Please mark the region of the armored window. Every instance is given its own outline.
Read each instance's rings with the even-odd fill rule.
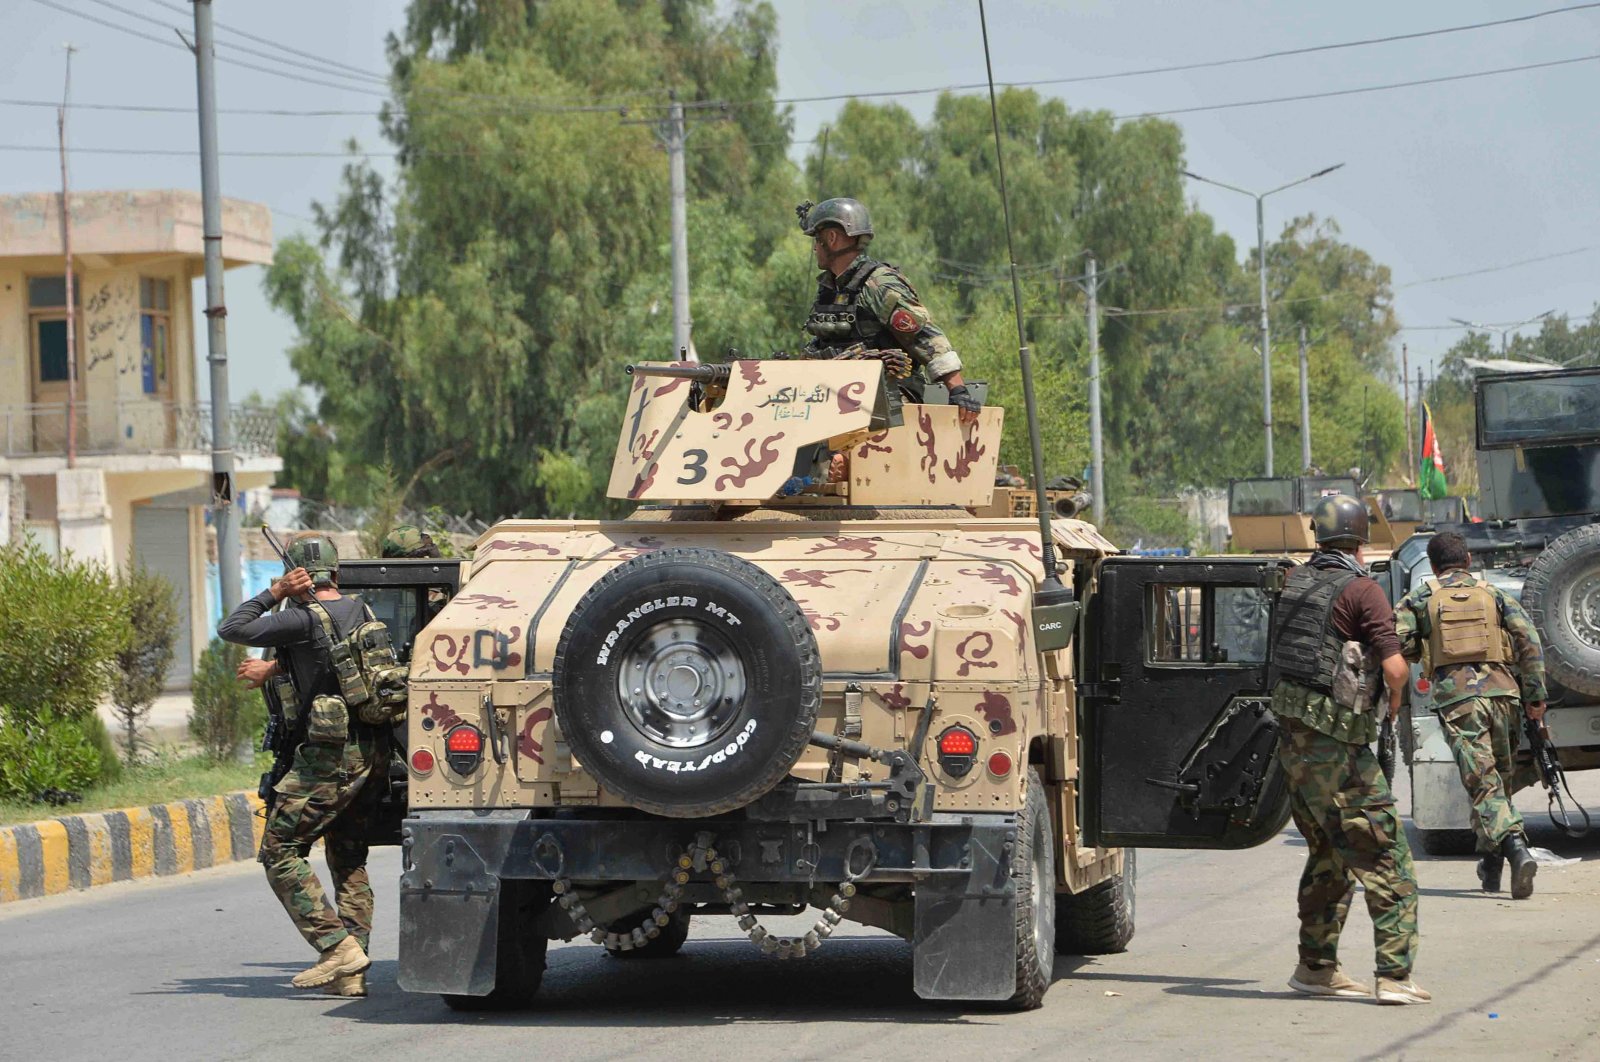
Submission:
[[[1258,665],[1266,661],[1270,614],[1269,599],[1260,586],[1151,584],[1146,605],[1146,644],[1150,664],[1206,666],[1220,664]]]
[[[1404,522],[1421,522],[1424,517],[1423,503],[1419,492],[1410,490],[1403,491],[1384,491],[1379,494],[1379,505],[1386,519]]]
[[[1304,477],[1299,480],[1300,494],[1300,512],[1309,515],[1323,498],[1341,494],[1353,497],[1360,497],[1360,489],[1355,479],[1347,476],[1323,476],[1321,477]]]
[[[1478,444],[1484,449],[1524,446],[1547,446],[1562,442],[1594,442],[1600,435],[1600,369],[1541,376],[1488,377],[1478,380]]]
[[[1229,514],[1236,516],[1264,516],[1287,515],[1295,512],[1295,484],[1293,479],[1247,479],[1234,481],[1230,485]]]

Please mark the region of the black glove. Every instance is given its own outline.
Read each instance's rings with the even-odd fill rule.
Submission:
[[[966,412],[976,413],[981,410],[982,404],[971,392],[965,383],[948,388],[949,403]]]

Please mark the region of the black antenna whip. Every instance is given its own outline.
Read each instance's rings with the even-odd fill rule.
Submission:
[[[1044,604],[1043,596],[1065,590],[1058,578],[1056,557],[1050,523],[1050,509],[1046,504],[1044,465],[1030,354],[1025,335],[1019,278],[1013,243],[1001,137],[983,0],[979,0],[979,7],[998,173],[1019,347],[1019,359],[1031,453],[1035,505],[1040,527],[1042,558],[1045,576],[1038,604]]]

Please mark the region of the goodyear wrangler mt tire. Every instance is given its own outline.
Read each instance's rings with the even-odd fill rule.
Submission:
[[[577,604],[560,636],[554,661],[553,691],[556,720],[579,761],[604,787],[641,810],[681,819],[714,816],[745,806],[765,794],[788,774],[807,746],[820,706],[822,669],[815,637],[800,607],[780,584],[751,563],[718,550],[671,548],[646,553],[620,565],[600,579]]]
[[[1600,696],[1600,524],[1592,524],[1569,531],[1550,543],[1533,562],[1523,585],[1521,600],[1542,637],[1546,671],[1552,681],[1587,697]]]

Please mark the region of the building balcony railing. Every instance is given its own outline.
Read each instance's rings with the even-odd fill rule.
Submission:
[[[213,441],[210,403],[181,403],[136,399],[111,402],[78,402],[76,452],[81,456],[128,454],[173,454],[209,452]],[[0,406],[0,444],[6,457],[65,455],[68,442],[68,415],[66,402]],[[232,428],[234,451],[241,456],[268,456],[276,452],[276,417],[272,411],[256,407],[232,406]]]

